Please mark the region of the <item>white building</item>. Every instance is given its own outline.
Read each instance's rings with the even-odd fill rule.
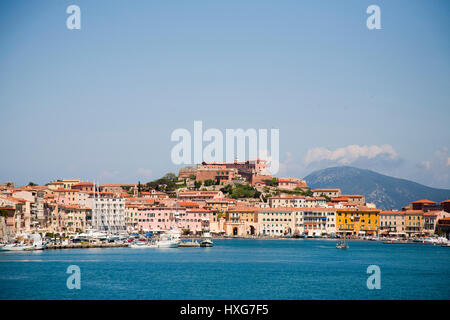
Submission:
[[[125,199],[117,197],[110,193],[105,192],[103,193],[96,193],[96,195],[91,195],[87,200],[87,207],[92,208],[92,218],[91,222],[92,228],[99,231],[103,231],[115,233],[126,231],[125,216]]]

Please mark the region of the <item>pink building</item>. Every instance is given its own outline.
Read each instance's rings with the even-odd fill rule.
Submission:
[[[186,209],[181,207],[150,207],[144,208],[144,207],[137,211],[137,216],[134,221],[137,222],[137,227],[138,231],[153,231],[170,230],[170,228],[175,226],[175,219],[181,214],[185,213]]]
[[[209,210],[196,208],[188,209],[185,207],[140,207],[137,211],[137,215],[134,220],[137,227],[137,231],[142,231],[146,232],[151,231],[156,231],[169,230],[173,228],[181,230],[185,230],[189,229],[191,233],[197,233],[204,229],[209,227],[209,221],[211,213]]]
[[[180,213],[176,220],[176,226],[181,230],[189,230],[193,233],[197,233],[205,229],[209,229],[209,224],[211,213],[211,211],[204,209],[199,209],[193,208],[191,209],[186,209],[185,213]]]

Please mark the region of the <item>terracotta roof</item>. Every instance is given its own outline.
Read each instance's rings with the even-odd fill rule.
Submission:
[[[406,214],[423,214],[423,211],[421,210],[408,210],[404,211]]]
[[[194,202],[179,202],[178,204],[181,206],[185,207],[190,206],[199,207],[199,204],[198,204]]]
[[[420,199],[422,200],[418,200],[411,203],[422,203],[435,204],[436,202],[430,200],[424,199]]]
[[[403,215],[406,213],[402,211],[381,211],[380,214],[383,215]]]

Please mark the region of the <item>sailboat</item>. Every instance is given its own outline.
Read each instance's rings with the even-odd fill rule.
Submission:
[[[337,250],[338,249],[342,249],[345,250],[349,248],[349,247],[346,242],[346,234],[344,231],[344,239],[343,241],[339,241],[336,245]]]

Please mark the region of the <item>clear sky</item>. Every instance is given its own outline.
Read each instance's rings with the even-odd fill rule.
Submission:
[[[81,1],[38,1],[6,0],[0,3],[0,181],[14,181],[20,185],[31,181],[42,184],[54,179],[74,177],[102,182],[147,182],[179,168],[171,162],[170,152],[175,143],[170,141],[171,132],[179,127],[193,131],[193,120],[202,120],[204,128],[279,128],[280,135],[281,176],[304,176],[315,169],[344,164],[367,168],[433,186],[450,188],[450,2],[446,1],[284,0],[115,1],[111,0]],[[68,30],[66,9],[71,3],[81,7],[81,30]],[[366,9],[371,3],[381,7],[381,30],[368,30]]]

